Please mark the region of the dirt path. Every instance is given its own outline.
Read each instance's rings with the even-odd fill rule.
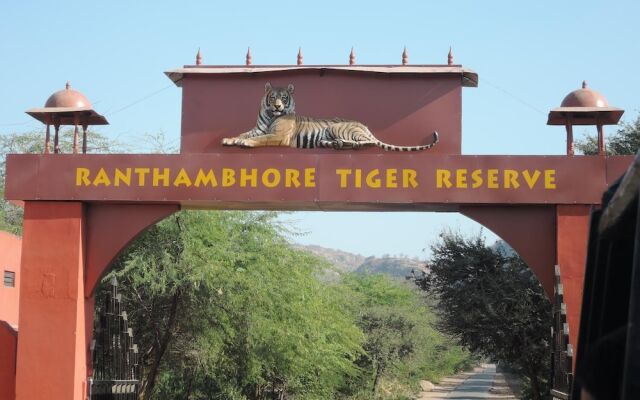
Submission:
[[[416,400],[428,400],[451,399],[465,400],[488,399],[497,399],[510,400],[517,399],[507,384],[505,376],[501,373],[496,372],[496,366],[493,364],[485,364],[476,368],[471,372],[467,372],[443,379],[432,392],[422,392]]]

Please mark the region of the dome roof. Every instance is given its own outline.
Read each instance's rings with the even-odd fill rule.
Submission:
[[[599,93],[587,87],[586,81],[583,81],[582,88],[569,93],[563,100],[560,107],[555,108],[550,111],[548,117],[547,125],[617,125],[625,110],[614,107],[610,107],[605,97]]]
[[[26,111],[26,113],[45,124],[68,125],[72,126],[79,123],[89,125],[108,125],[106,118],[93,110],[91,102],[80,92],[71,89],[69,82],[67,82],[65,89],[53,93],[47,100],[44,107],[40,108],[33,108]]]
[[[563,100],[560,107],[608,107],[608,103],[605,97],[599,93],[587,87],[586,81],[583,81],[582,88],[569,93]]]
[[[80,108],[92,108],[90,101],[81,93],[75,90],[71,89],[70,83],[67,82],[65,89],[56,92],[51,95],[47,100],[45,104],[45,108],[67,107]]]

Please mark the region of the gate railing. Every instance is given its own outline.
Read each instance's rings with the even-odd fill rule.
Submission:
[[[573,381],[572,364],[573,350],[569,340],[569,327],[567,321],[567,314],[566,305],[564,302],[564,292],[560,277],[560,268],[556,264],[555,269],[554,302],[553,303],[553,319],[554,323],[551,329],[552,341],[552,387],[551,394],[553,399],[567,400],[571,392],[571,388]]]
[[[126,311],[122,310],[121,301],[121,296],[118,292],[118,283],[115,277],[110,281],[110,290],[105,294],[103,303],[100,305],[99,314],[94,326],[94,338],[91,344],[93,367],[93,376],[89,380],[89,399],[94,400],[104,400],[113,399],[122,400],[137,399],[140,384],[137,378],[139,366],[138,347],[134,342],[133,332],[128,323],[128,317]]]

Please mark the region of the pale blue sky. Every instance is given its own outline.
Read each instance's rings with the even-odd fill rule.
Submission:
[[[445,64],[449,45],[453,46],[455,62],[477,71],[480,78],[480,88],[463,90],[463,152],[467,154],[561,154],[564,150],[564,129],[546,126],[546,113],[585,78],[591,87],[605,94],[611,105],[627,109],[626,119],[635,118],[640,108],[640,79],[636,70],[640,56],[639,1],[403,1],[277,1],[207,2],[115,1],[108,2],[66,1],[5,1],[0,10],[0,134],[43,129],[23,111],[43,104],[50,93],[62,88],[67,80],[91,99],[96,109],[107,116],[112,124],[100,131],[142,149],[142,135],[162,131],[174,143],[178,143],[181,93],[164,75],[163,71],[194,62],[196,50],[201,47],[205,64],[243,64],[247,46],[251,46],[254,64],[294,64],[298,46],[302,46],[306,64],[347,64],[349,49],[354,46],[359,64],[399,64],[403,46],[407,46],[412,64]],[[460,216],[437,214],[354,214],[300,213],[286,218],[298,220],[301,230],[312,232],[301,240],[366,254],[402,253],[419,256],[442,228],[451,225],[476,232],[479,228]]]

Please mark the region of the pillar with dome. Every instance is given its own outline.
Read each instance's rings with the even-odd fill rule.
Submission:
[[[573,125],[594,125],[597,127],[598,139],[598,155],[606,155],[605,141],[604,136],[604,125],[617,125],[625,110],[609,106],[608,102],[604,96],[588,87],[586,81],[583,81],[581,88],[571,92],[562,101],[561,106],[550,111],[547,123],[549,125],[565,125],[567,134],[566,155],[574,155],[573,130]]]
[[[82,127],[83,134],[82,143],[82,154],[87,153],[87,136],[88,126],[93,125],[108,125],[106,118],[95,111],[87,97],[80,92],[71,88],[70,82],[67,82],[64,89],[55,92],[49,97],[42,108],[32,108],[25,112],[46,125],[46,133],[43,153],[47,154],[51,153],[50,132],[50,127],[54,126],[54,136],[53,153],[60,153],[59,136],[61,126],[74,126],[74,132],[72,150],[74,154],[78,154],[78,145],[79,127]]]

